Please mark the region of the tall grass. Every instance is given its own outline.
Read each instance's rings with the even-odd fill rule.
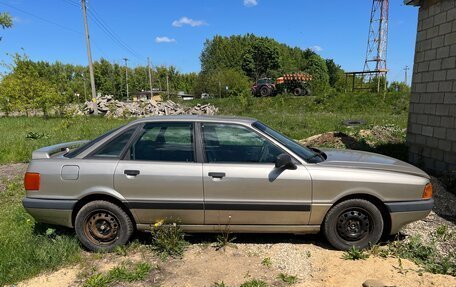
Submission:
[[[0,191],[0,286],[7,284],[11,284],[38,274],[44,270],[51,270],[68,263],[76,262],[79,258],[81,249],[77,240],[72,233],[67,234],[63,233],[59,234],[43,225],[36,224],[33,218],[27,214],[22,206],[21,201],[24,196],[21,180],[17,179],[7,183],[6,191]]]
[[[16,162],[26,162],[30,160],[31,152],[36,149],[41,147],[68,141],[72,141],[84,139],[91,139],[128,121],[125,119],[112,119],[88,117],[66,118],[52,118],[46,119],[39,117],[14,117],[6,118],[4,117],[0,119],[0,153],[0,164]]]
[[[376,94],[333,94],[323,97],[295,97],[284,95],[267,98],[250,98],[242,100],[238,97],[202,100],[196,100],[184,102],[188,105],[211,103],[219,108],[219,114],[251,117],[256,118],[276,129],[295,139],[301,139],[324,132],[337,130],[344,132],[353,131],[353,129],[343,125],[343,121],[351,119],[362,119],[366,121],[366,125],[358,127],[359,129],[374,125],[383,125],[392,124],[401,128],[406,128],[409,96],[404,94],[396,93],[391,93],[384,96]]]

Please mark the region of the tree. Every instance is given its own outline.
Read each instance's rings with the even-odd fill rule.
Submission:
[[[345,77],[344,71],[342,70],[340,66],[335,63],[333,59],[327,59],[326,62],[326,66],[328,71],[329,79],[329,85],[339,91],[341,91],[344,89],[345,83],[344,81]]]
[[[272,41],[266,38],[259,38],[248,48],[243,56],[242,66],[242,70],[250,77],[254,79],[258,79],[261,77],[268,76],[268,71],[272,70],[276,70],[280,68],[279,56],[279,52],[277,48]]]
[[[0,86],[0,101],[3,111],[7,114],[15,110],[25,112],[27,116],[30,110],[41,109],[46,117],[50,108],[61,103],[63,99],[59,94],[56,86],[45,78],[40,77],[35,63],[30,60],[27,56],[17,54],[13,56],[13,66],[12,64],[13,71],[2,79]]]
[[[407,84],[403,82],[394,81],[389,85],[388,90],[388,92],[401,92],[410,93],[411,89]]]
[[[13,26],[13,22],[12,18],[9,13],[3,12],[1,13],[0,14],[0,26],[2,29],[11,28]],[[0,41],[2,38],[3,37],[0,37]]]
[[[306,66],[305,71],[311,75],[313,79],[310,83],[311,84],[312,92],[317,95],[321,94],[325,94],[328,90],[329,86],[329,78],[328,71],[325,60],[318,55],[314,54],[309,59]]]
[[[233,69],[221,69],[217,71],[210,73],[200,73],[196,83],[194,91],[197,96],[201,95],[203,93],[208,93],[215,97],[225,97],[237,95],[249,90],[251,84],[249,78],[240,71]]]

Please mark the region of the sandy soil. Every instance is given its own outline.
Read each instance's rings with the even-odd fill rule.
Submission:
[[[145,282],[125,284],[119,286],[150,286],[155,284],[166,287],[177,286],[204,286],[211,287],[216,282],[223,282],[228,286],[238,286],[244,282],[253,278],[263,280],[270,286],[288,286],[277,278],[278,274],[283,273],[298,276],[299,280],[294,286],[308,287],[313,286],[345,286],[349,287],[360,286],[368,279],[380,280],[385,286],[456,286],[456,278],[451,276],[422,273],[419,267],[407,260],[401,260],[401,265],[396,258],[385,258],[371,257],[365,260],[353,261],[348,261],[341,258],[342,252],[332,250],[312,244],[303,244],[283,243],[272,246],[255,244],[236,244],[232,247],[217,251],[212,246],[193,245],[186,251],[182,259],[159,260],[151,253],[147,251],[132,253],[126,257],[114,255],[107,255],[102,259],[95,260],[75,266],[67,267],[55,272],[47,273],[16,285],[20,287],[65,286],[82,286],[84,281],[81,275],[89,269],[94,267],[99,272],[105,272],[117,265],[128,260],[135,262],[149,262],[153,265],[157,264],[159,268]],[[289,264],[296,266],[305,273],[286,273],[287,269],[292,268]],[[261,263],[266,256],[271,258],[273,266],[267,267]],[[301,260],[294,260],[282,254],[298,254]]]
[[[313,286],[360,286],[368,279],[380,280],[386,286],[456,286],[456,277],[426,273],[412,262],[395,258],[380,258],[372,256],[365,260],[349,261],[342,259],[343,252],[333,250],[317,236],[273,235],[237,235],[236,243],[217,251],[209,242],[214,242],[214,237],[203,235],[196,235],[189,238],[191,244],[182,258],[163,260],[158,258],[144,245],[128,252],[127,256],[112,254],[97,254],[85,253],[83,261],[79,265],[65,267],[57,271],[45,273],[16,285],[36,287],[49,286],[82,286],[85,279],[94,272],[106,272],[118,265],[127,262],[149,262],[152,266],[156,266],[144,282],[124,283],[115,286],[214,286],[215,282],[223,282],[228,286],[237,286],[250,279],[260,279],[267,282],[269,286],[289,286],[276,277],[281,273],[298,276],[299,280],[294,286],[308,287]],[[425,236],[438,225],[445,224],[452,230],[456,230],[453,214],[447,214],[454,208],[448,208],[448,202],[454,202],[456,196],[445,194],[439,182],[435,182],[437,186],[436,206],[442,206],[445,219],[439,215],[440,211],[433,213],[426,219],[409,225],[404,231],[410,235],[419,234]],[[0,177],[11,178],[22,174],[26,168],[26,164],[15,164],[0,167]],[[266,266],[261,262],[266,258],[270,258],[271,266]],[[0,192],[4,187],[0,186]]]

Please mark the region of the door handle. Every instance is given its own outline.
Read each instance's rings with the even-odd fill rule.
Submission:
[[[140,171],[138,170],[124,170],[124,174],[128,176],[136,176],[140,174]]]
[[[226,176],[227,175],[223,172],[209,172],[208,175],[209,176],[213,178],[218,178],[220,179]]]

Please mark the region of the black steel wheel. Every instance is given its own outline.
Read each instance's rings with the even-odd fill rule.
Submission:
[[[78,237],[82,244],[88,249],[92,251],[109,251],[117,246],[126,244],[133,232],[133,224],[129,216],[118,206],[110,202],[104,201],[93,201],[83,206],[76,216],[75,223],[75,230]]]
[[[374,204],[366,200],[360,199],[351,199],[340,203],[331,208],[324,220],[322,229],[326,238],[332,246],[338,249],[346,250],[354,246],[361,249],[366,248],[378,242],[382,236],[384,225],[382,214]]]

